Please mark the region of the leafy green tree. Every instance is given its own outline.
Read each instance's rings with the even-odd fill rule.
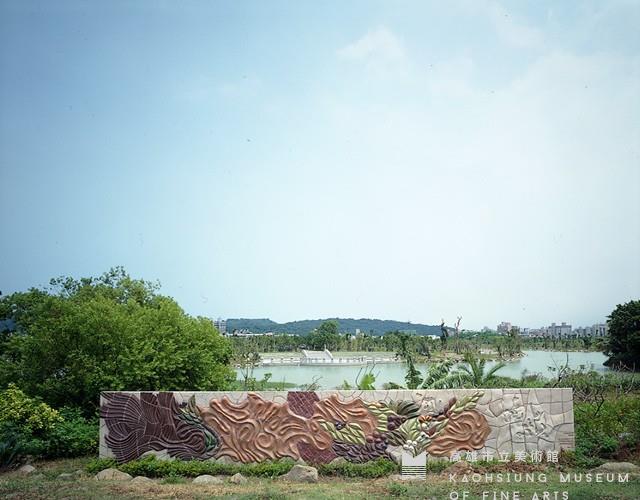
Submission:
[[[81,407],[88,415],[96,410],[100,390],[223,390],[234,377],[230,364],[231,350],[229,344],[217,331],[209,319],[187,315],[173,299],[159,294],[159,285],[130,278],[123,268],[115,268],[97,278],[61,278],[51,281],[51,287],[13,294],[0,299],[0,320],[10,320],[15,326],[15,330],[0,335],[0,388],[14,382],[29,395],[38,397],[54,407],[71,406]]]
[[[324,322],[314,331],[309,334],[308,338],[308,342],[313,349],[320,350],[324,349],[325,347],[330,350],[335,350],[342,340],[339,331],[339,325],[337,321],[333,320],[329,320]]]
[[[617,367],[619,366],[636,371],[640,371],[640,300],[634,300],[622,305],[618,305],[608,317],[609,335],[608,341],[605,345],[604,353],[610,358],[603,364],[612,367]]]
[[[511,357],[520,353],[521,353],[522,342],[520,334],[519,328],[515,327],[509,330],[506,336],[503,341],[503,349],[502,354],[506,354],[508,357]]]
[[[395,332],[398,344],[398,350],[396,355],[404,359],[407,365],[407,372],[405,376],[405,380],[409,389],[415,389],[419,387],[422,382],[422,377],[419,371],[415,368],[414,361],[414,354],[411,347],[413,338],[411,335],[403,332]]]
[[[417,389],[423,381],[423,379],[419,371],[415,366],[412,358],[410,356],[407,360],[407,372],[405,376],[405,380],[407,384],[407,389]]]
[[[243,390],[254,390],[256,381],[253,375],[254,368],[260,365],[262,360],[260,355],[257,351],[255,344],[252,342],[245,342],[236,349],[234,350],[233,361],[234,365],[238,367],[243,381]]]

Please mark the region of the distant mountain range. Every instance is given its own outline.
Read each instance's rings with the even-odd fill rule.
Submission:
[[[254,333],[264,333],[268,332],[304,335],[319,327],[324,321],[333,320],[338,321],[340,333],[355,333],[357,329],[366,334],[381,335],[389,331],[404,330],[412,331],[420,335],[440,335],[440,326],[390,320],[368,319],[334,318],[294,321],[280,324],[269,319],[232,318],[227,320],[227,332],[232,332],[236,329],[246,329]]]

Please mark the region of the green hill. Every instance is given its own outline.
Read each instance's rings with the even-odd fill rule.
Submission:
[[[370,319],[332,318],[312,320],[302,320],[279,324],[269,319],[232,318],[227,320],[227,331],[231,332],[236,329],[246,329],[254,333],[262,333],[269,332],[305,335],[315,329],[323,322],[329,320],[338,321],[340,333],[355,333],[357,329],[366,334],[381,335],[389,331],[402,330],[412,331],[420,335],[440,335],[440,326],[389,320]]]

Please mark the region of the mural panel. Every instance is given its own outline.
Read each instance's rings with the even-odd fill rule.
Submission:
[[[157,392],[104,392],[101,400],[100,457],[113,457],[119,462],[125,462],[149,453],[160,453],[171,458],[207,460],[223,458],[236,462],[248,463],[289,458],[312,464],[328,463],[340,456],[354,464],[390,456],[393,451],[403,451],[415,456],[424,452],[433,457],[448,457],[455,452],[488,450],[494,453],[514,453],[521,451],[573,449],[574,443],[572,394],[570,389],[493,389],[489,390],[427,390],[279,392]]]

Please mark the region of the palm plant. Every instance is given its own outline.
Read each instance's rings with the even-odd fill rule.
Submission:
[[[464,382],[464,386],[474,387],[474,388],[491,386],[497,378],[496,373],[506,365],[502,362],[498,363],[485,372],[486,359],[479,359],[468,353],[464,357],[465,364],[458,367],[458,369],[461,373],[461,378]]]
[[[486,360],[477,358],[468,352],[464,357],[464,363],[454,368],[454,361],[448,360],[434,364],[430,366],[422,388],[427,389],[476,388],[491,386],[497,378],[496,373],[506,365],[501,362],[486,370]]]
[[[444,389],[460,387],[461,385],[460,372],[453,370],[454,364],[453,360],[445,360],[431,365],[428,370],[422,388],[425,389]]]

